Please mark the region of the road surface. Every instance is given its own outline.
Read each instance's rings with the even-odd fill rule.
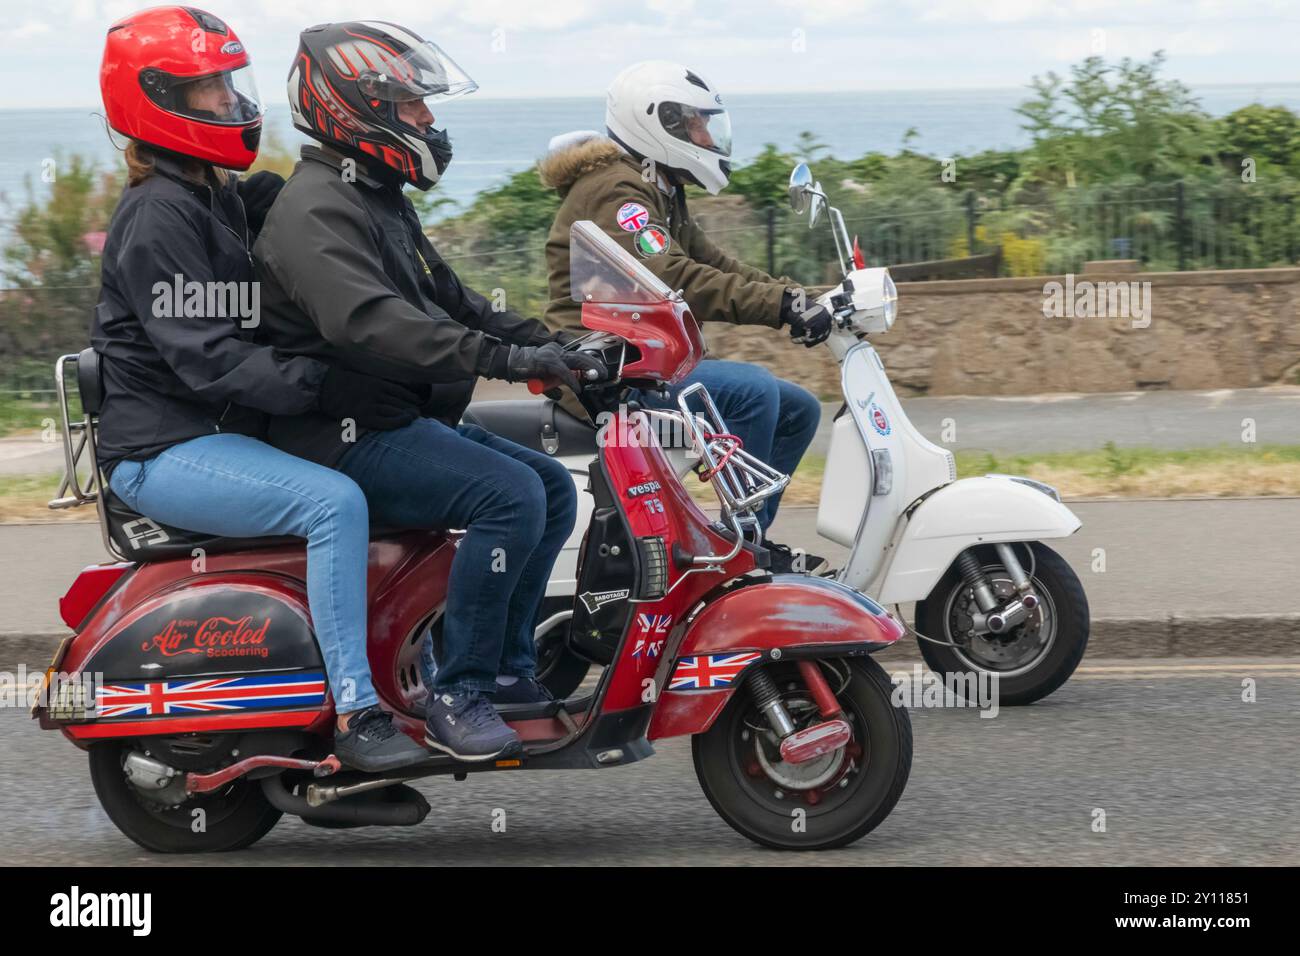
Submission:
[[[713,812],[695,780],[688,741],[662,741],[655,756],[637,765],[600,771],[483,774],[458,783],[444,777],[418,785],[435,810],[414,828],[323,830],[287,819],[247,852],[211,857],[160,857],[144,852],[117,833],[96,802],[88,779],[85,755],[14,708],[0,710],[0,819],[4,863],[26,865],[152,865],[202,862],[208,865],[617,865],[638,864],[775,865],[988,864],[1015,865],[1300,865],[1300,817],[1294,810],[1300,764],[1300,661],[1140,661],[1087,663],[1070,682],[1045,701],[983,719],[973,710],[914,710],[915,755],[911,779],[896,809],[877,830],[847,849],[817,854],[782,854],[758,848],[729,829]],[[506,833],[492,832],[493,810],[505,810]],[[1254,680],[1257,702],[1242,702],[1242,683]],[[1097,810],[1105,811],[1105,832],[1093,831]]]

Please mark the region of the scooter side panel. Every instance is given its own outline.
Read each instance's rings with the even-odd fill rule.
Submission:
[[[1081,522],[1068,507],[1032,487],[1001,477],[979,477],[959,480],[938,490],[924,500],[912,513],[877,587],[872,587],[884,605],[924,599],[962,550],[983,543],[1030,541],[1067,537],[1079,529]]]
[[[706,732],[742,681],[746,668],[763,661],[804,655],[832,657],[871,653],[902,639],[905,629],[873,600],[835,581],[801,575],[775,575],[770,581],[741,587],[715,600],[688,625],[659,701],[648,735],[651,739]]]
[[[74,739],[292,727],[313,729],[331,720],[335,709],[311,621],[304,584],[305,548],[285,547],[210,556],[202,566],[183,558],[142,565],[98,607],[65,654],[59,669],[69,675],[96,675],[95,699],[87,702],[85,721],[60,722],[65,733]],[[402,704],[394,662],[396,648],[443,598],[451,547],[439,532],[415,531],[372,541],[367,573],[372,641],[368,649],[378,691],[391,703]]]
[[[638,439],[636,432],[627,432],[637,440],[608,444],[601,450],[602,470],[633,539],[661,538],[667,555],[672,555],[675,547],[689,555],[726,554],[734,543],[722,535],[680,483],[669,460],[651,434]],[[674,635],[691,608],[706,594],[727,579],[746,573],[756,566],[751,553],[746,548],[731,561],[723,573],[716,570],[687,570],[672,559],[667,562],[667,592],[660,598],[636,600],[627,617],[627,626],[614,653],[603,708],[606,712],[645,707],[646,694],[670,654]],[[636,412],[624,425],[635,426],[646,418]],[[635,599],[635,582],[627,582],[628,597]],[[616,428],[622,419],[622,414],[615,419]]]

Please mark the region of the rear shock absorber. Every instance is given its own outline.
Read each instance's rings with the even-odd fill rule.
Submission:
[[[767,718],[774,731],[782,739],[789,736],[795,729],[793,722],[780,699],[780,692],[771,677],[759,666],[754,666],[747,680],[748,686],[758,708]]]

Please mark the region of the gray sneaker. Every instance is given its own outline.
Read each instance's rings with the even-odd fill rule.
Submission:
[[[427,746],[463,761],[482,761],[514,756],[521,752],[522,744],[517,734],[502,720],[486,696],[475,692],[456,694],[444,692],[432,694],[428,700],[425,741]]]
[[[391,715],[376,705],[354,714],[350,717],[347,730],[335,733],[335,755],[341,763],[351,768],[368,772],[386,771],[420,762],[429,758],[428,752],[395,727]]]

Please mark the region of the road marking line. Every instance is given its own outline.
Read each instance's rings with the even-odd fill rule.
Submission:
[[[1281,676],[1300,675],[1300,662],[1290,663],[1264,663],[1254,664],[1242,662],[1217,664],[1153,664],[1144,666],[1106,665],[1080,666],[1072,676],[1070,680],[1095,680],[1170,679],[1215,676],[1230,676],[1239,674],[1269,676]],[[891,678],[912,679],[913,670],[894,669],[889,672]],[[934,673],[927,668],[923,668],[923,673],[929,674]]]
[[[1077,674],[1117,674],[1135,672],[1254,672],[1268,671],[1291,672],[1300,671],[1300,662],[1292,663],[1261,663],[1255,664],[1244,662],[1240,663],[1204,664],[1172,664],[1085,666],[1078,667]]]

